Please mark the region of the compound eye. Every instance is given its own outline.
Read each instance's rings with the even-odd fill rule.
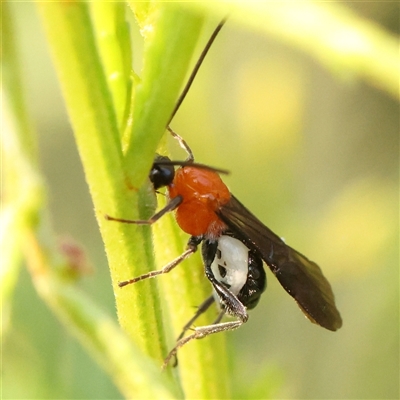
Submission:
[[[168,157],[157,155],[149,175],[149,179],[153,184],[155,190],[165,186],[169,186],[173,182],[175,174],[175,170],[173,165],[163,165],[163,161],[170,161]]]

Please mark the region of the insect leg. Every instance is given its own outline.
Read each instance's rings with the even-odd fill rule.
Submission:
[[[113,217],[106,214],[105,218],[110,221],[114,221],[123,223],[143,225],[151,225],[161,218],[164,215],[168,212],[172,211],[178,207],[183,201],[183,197],[179,195],[169,201],[167,205],[162,209],[151,217],[150,219],[146,220],[134,220],[122,219]]]
[[[192,236],[188,242],[186,251],[169,263],[159,270],[151,271],[134,278],[124,281],[119,282],[118,285],[119,287],[123,287],[130,284],[135,283],[142,280],[150,278],[170,272],[173,269],[192,254],[197,251],[198,245],[202,240],[202,237],[196,237]]]
[[[214,275],[211,268],[211,262],[213,261],[213,257],[208,257],[213,253],[212,249],[210,254],[202,254],[206,256],[205,261],[205,273],[207,277],[213,286],[219,298],[221,309],[226,313],[232,316],[237,318],[243,322],[247,322],[248,318],[247,310],[246,308],[236,295],[235,295],[222,283],[217,280]]]
[[[211,305],[215,301],[213,295],[212,295],[206,299],[198,308],[196,312],[192,318],[187,322],[183,328],[181,333],[177,339],[178,342],[183,337],[186,332],[192,325],[195,320],[208,309]]]
[[[162,368],[166,368],[171,359],[176,356],[178,350],[193,339],[200,339],[212,334],[237,329],[248,320],[248,316],[246,308],[234,294],[226,287],[223,284],[216,280],[210,269],[206,267],[206,274],[213,286],[219,297],[221,306],[223,307],[223,313],[221,313],[213,324],[206,326],[195,328],[193,334],[183,338],[180,337],[175,346],[170,352],[165,359]],[[225,312],[239,319],[233,321],[220,323],[220,321]],[[208,298],[200,307],[202,307],[210,299]],[[196,317],[201,313],[196,313]]]
[[[239,328],[245,321],[239,320],[221,323],[195,328],[194,333],[184,338],[179,340],[175,346],[170,352],[165,359],[162,368],[164,370],[172,358],[176,356],[178,350],[193,339],[200,339],[212,334],[227,331],[233,330]]]
[[[194,161],[194,157],[193,153],[191,149],[185,140],[178,134],[174,131],[172,129],[170,126],[167,126],[167,129],[176,140],[178,140],[180,147],[186,151],[188,155],[188,157],[185,161],[185,162],[190,163]]]

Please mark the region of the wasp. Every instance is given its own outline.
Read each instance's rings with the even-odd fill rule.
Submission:
[[[168,157],[157,155],[152,166],[149,176],[155,190],[166,186],[168,193],[168,204],[148,220],[139,220],[135,221],[107,216],[108,220],[125,223],[142,224],[153,224],[168,212],[174,211],[177,223],[182,230],[190,235],[186,250],[178,257],[162,268],[119,283],[120,287],[169,272],[197,250],[200,245],[206,275],[215,292],[201,304],[193,318],[186,324],[175,346],[165,360],[164,366],[175,356],[179,348],[191,340],[205,337],[211,334],[236,329],[248,320],[248,310],[255,307],[266,288],[266,275],[263,264],[266,264],[289,295],[293,297],[308,320],[334,332],[342,326],[342,319],[336,306],[332,288],[317,264],[288,245],[265,225],[240,202],[229,190],[221,178],[226,171],[196,163],[191,149],[183,139],[169,127],[171,121],[188,90],[209,48],[225,21],[222,21],[214,32],[200,58],[176,106],[168,123],[167,128],[189,155],[185,161],[171,161]],[[185,337],[186,332],[197,318],[215,302],[219,304],[221,312],[212,324],[194,328],[194,332]],[[226,313],[236,319],[226,322],[220,322]]]

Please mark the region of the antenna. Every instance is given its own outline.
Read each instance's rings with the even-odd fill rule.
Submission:
[[[202,64],[208,52],[219,32],[225,23],[227,18],[226,16],[218,25],[215,29],[208,41],[199,58],[189,78],[187,83],[178,99],[174,109],[166,125],[168,129],[169,126],[176,113],[179,109],[189,90],[196,76],[198,71]]]

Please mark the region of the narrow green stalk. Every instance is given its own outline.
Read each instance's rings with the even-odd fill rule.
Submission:
[[[196,340],[191,342],[178,351],[178,365],[180,376],[180,381],[186,397],[190,399],[220,399],[229,398],[230,377],[228,371],[226,348],[226,336],[222,334],[216,334],[201,340]],[[174,347],[176,338],[181,332],[182,328],[193,315],[196,306],[200,305],[211,293],[211,287],[205,276],[203,263],[199,254],[194,254],[170,273],[159,278],[162,293],[168,313],[166,317],[166,324],[170,325],[174,333],[170,340],[170,348]],[[153,228],[154,233],[157,265],[164,265],[182,253],[188,237],[177,225],[172,215],[161,219]],[[216,318],[217,312],[215,305],[211,305],[209,311],[196,321],[196,326],[208,325]],[[160,200],[160,206],[164,203]]]
[[[135,105],[130,129],[124,140],[124,147],[127,172],[134,187],[141,186],[149,171],[158,144],[165,131],[165,127],[180,92],[201,27],[203,19],[200,14],[193,14],[172,3],[164,3],[142,22],[146,29],[145,45],[143,61],[143,73],[133,100]],[[138,3],[130,2],[132,8],[136,10]],[[133,176],[134,169],[138,173]]]
[[[28,115],[23,90],[23,82],[15,38],[12,14],[8,4],[2,4],[2,30],[3,38],[2,43],[1,66],[2,78],[1,97],[2,101],[1,106],[2,125],[1,134],[1,155],[2,159],[1,182],[0,246],[1,262],[0,280],[2,289],[0,294],[3,319],[2,332],[7,329],[7,318],[17,281],[19,270],[23,256],[21,252],[25,238],[26,230],[37,224],[37,214],[44,204],[44,185],[37,171],[37,148],[35,138],[30,119]]]
[[[15,51],[16,45],[12,43],[13,33],[11,26],[12,18],[5,4],[2,12],[7,15],[7,42],[4,47],[2,66],[9,79],[3,87],[3,126],[1,139],[6,162],[3,176],[6,181],[7,187],[4,207],[1,216],[1,229],[0,244],[2,251],[2,272],[1,277],[2,293],[2,316],[11,299],[12,287],[15,283],[17,267],[22,248],[34,283],[38,293],[70,331],[89,349],[91,353],[109,374],[120,390],[128,398],[165,399],[180,398],[180,390],[169,380],[167,375],[162,375],[157,364],[153,362],[137,347],[128,338],[115,323],[78,290],[69,276],[70,266],[55,244],[55,235],[50,226],[46,203],[45,187],[35,158],[36,136],[30,125],[21,87],[22,77],[19,73],[19,65]]]
[[[136,342],[155,359],[162,360],[166,350],[160,315],[160,309],[155,282],[144,285],[138,290],[121,290],[116,283],[136,274],[140,265],[142,270],[153,267],[154,263],[144,244],[144,228],[105,221],[105,214],[134,219],[138,219],[138,192],[133,190],[126,177],[118,128],[112,98],[98,54],[87,3],[74,3],[54,2],[52,3],[37,3],[39,8],[50,44],[82,161],[108,257],[113,284],[115,288],[117,309],[121,325]]]
[[[198,304],[209,294],[209,285],[206,286],[201,263],[197,258],[193,258],[195,270],[180,265],[180,271],[173,280],[183,276],[181,287],[184,292],[161,282],[167,296],[161,312],[157,280],[151,280],[120,289],[117,282],[160,267],[172,259],[160,255],[171,255],[170,246],[178,253],[183,251],[187,239],[178,234],[175,226],[166,229],[168,240],[163,243],[155,266],[149,228],[106,221],[104,214],[127,219],[145,218],[151,214],[154,198],[153,191],[143,184],[154,157],[155,151],[183,84],[191,56],[201,28],[202,18],[173,5],[157,4],[145,9],[137,3],[131,4],[141,18],[140,25],[146,30],[142,80],[133,86],[132,111],[123,141],[125,150],[123,156],[119,126],[123,116],[122,108],[126,101],[120,101],[119,96],[125,94],[124,85],[106,79],[117,71],[122,81],[129,85],[121,54],[122,48],[126,48],[126,39],[117,39],[118,26],[107,23],[106,15],[111,6],[110,16],[120,16],[120,10],[110,5],[93,6],[96,30],[94,31],[88,7],[82,3],[38,3],[70,116],[108,257],[116,299],[118,314],[121,326],[137,344],[160,363],[174,343],[177,331],[191,315],[191,306]],[[188,398],[226,398],[227,385],[223,335],[193,344],[180,355],[181,384]],[[101,34],[108,31],[109,40],[104,41]],[[187,313],[174,312],[183,306]],[[172,316],[173,334],[168,320]],[[170,345],[166,346],[165,337],[169,337]],[[163,319],[169,332],[164,332]],[[114,64],[106,58],[116,58]],[[172,309],[167,312],[166,304]]]
[[[143,9],[143,3],[131,3],[142,29],[145,33],[145,44],[142,76],[133,100],[134,108],[132,124],[124,142],[126,149],[125,157],[128,172],[131,168],[142,169],[146,177],[154,155],[155,147],[158,143],[181,89],[202,20],[199,16],[183,12],[181,8],[169,3],[147,14]],[[178,355],[181,385],[187,398],[227,398],[229,380],[227,372],[225,339],[222,334],[202,341],[195,341],[180,351]],[[171,349],[175,344],[175,340],[183,326],[192,316],[193,306],[199,305],[210,293],[210,286],[204,276],[204,270],[198,255],[192,257],[169,274],[158,278],[164,301],[164,307],[168,312],[164,319],[166,326],[171,327],[173,332],[168,335]],[[188,236],[181,233],[171,215],[162,219],[153,226],[157,264],[158,268],[166,264],[183,252]],[[207,324],[215,318],[215,307],[198,323]],[[135,186],[141,182],[132,180]],[[145,164],[146,160],[150,160],[149,165]],[[160,207],[164,204],[161,200]]]
[[[48,248],[33,235],[26,235],[26,247],[28,263],[35,287],[40,295],[64,324],[88,349],[92,355],[110,376],[126,398],[149,399],[171,399],[179,397],[166,375],[161,374],[159,367],[148,359],[145,355],[112,320],[75,286],[56,272],[69,267],[60,263],[60,257],[54,253],[49,252]]]
[[[101,61],[103,65],[104,72],[111,95],[119,129],[122,129],[130,92],[130,88],[131,84],[130,80],[131,66],[132,65],[128,22],[125,19],[126,4],[122,2],[91,2],[90,7],[93,23],[95,37]]]

